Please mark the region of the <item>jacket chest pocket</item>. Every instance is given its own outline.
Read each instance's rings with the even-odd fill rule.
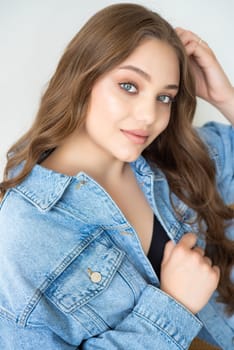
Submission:
[[[136,276],[137,272],[126,260],[125,253],[115,246],[113,242],[103,233],[94,239],[59,276],[52,284],[46,292],[47,297],[64,313],[71,314],[87,327],[89,331],[93,335],[116,326],[131,310],[134,306],[136,299],[136,294],[140,294],[140,286],[137,287],[133,281],[141,281],[141,286],[143,286],[141,276]],[[133,277],[131,269],[133,269],[136,278]]]

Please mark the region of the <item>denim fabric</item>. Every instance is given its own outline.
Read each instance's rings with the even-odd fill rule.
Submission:
[[[137,350],[146,349],[175,350],[188,348],[192,340],[202,329],[207,336],[226,350],[234,349],[234,316],[230,317],[225,316],[222,304],[215,303],[215,294],[201,312],[196,316],[171,297],[160,290],[159,280],[143,251],[136,233],[117,206],[103,188],[85,173],[80,173],[72,177],[57,173],[36,165],[26,179],[20,184],[7,192],[1,204],[0,217],[0,349],[9,350],[29,350],[106,349],[110,350],[119,349]],[[172,208],[169,189],[165,177],[157,167],[151,166],[141,157],[130,165],[154,212],[172,240],[177,243],[182,235],[189,231],[198,232],[196,225],[191,223],[196,214],[173,194],[173,201],[181,215],[180,220]],[[217,187],[228,204],[234,201],[234,127],[211,123],[197,130],[208,146],[210,154],[214,160],[217,168]],[[233,229],[226,233],[234,238]],[[200,245],[205,244],[200,237]]]

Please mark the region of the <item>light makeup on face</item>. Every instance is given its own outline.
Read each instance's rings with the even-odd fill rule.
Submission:
[[[176,95],[178,91],[179,87],[177,84],[168,84],[161,89],[165,91],[166,92],[164,92],[155,97],[158,101],[168,105],[175,101]],[[151,76],[146,72],[140,68],[133,65],[125,65],[127,66],[122,66],[118,69],[123,70],[127,70],[135,73],[148,82],[152,82]],[[120,87],[127,92],[131,94],[137,94],[139,90],[139,86],[138,85],[134,80],[128,79],[126,81],[119,83]],[[167,93],[169,89],[170,93]],[[173,91],[173,93],[170,92]]]

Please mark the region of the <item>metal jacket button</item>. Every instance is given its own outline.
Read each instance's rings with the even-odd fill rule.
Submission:
[[[90,279],[93,283],[99,283],[101,281],[102,277],[101,273],[97,271],[93,271],[89,268],[88,267],[88,272]]]

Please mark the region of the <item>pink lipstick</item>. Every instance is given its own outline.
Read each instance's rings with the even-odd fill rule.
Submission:
[[[121,130],[126,137],[134,143],[137,144],[143,144],[147,141],[149,134],[147,131],[138,129],[136,130]]]

